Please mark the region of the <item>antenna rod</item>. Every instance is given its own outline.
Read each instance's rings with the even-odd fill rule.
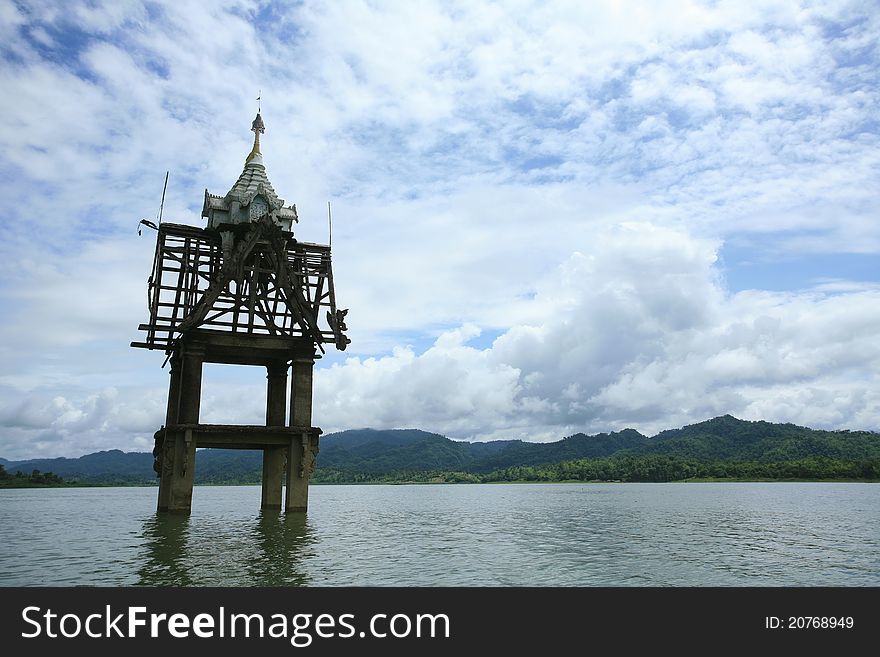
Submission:
[[[161,224],[163,211],[164,207],[164,203],[167,187],[169,175],[170,171],[166,171],[165,181],[164,183],[163,190],[158,217],[158,223]]]
[[[329,237],[329,241],[328,246],[332,248],[332,219],[330,201],[328,201],[328,219]]]

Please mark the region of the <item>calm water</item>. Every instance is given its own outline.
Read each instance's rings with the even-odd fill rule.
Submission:
[[[495,586],[686,585],[880,585],[880,484],[721,483],[717,484],[607,484],[364,486],[313,486],[308,517],[259,513],[260,487],[196,487],[192,517],[155,516],[155,488],[0,490],[0,585],[491,585]]]

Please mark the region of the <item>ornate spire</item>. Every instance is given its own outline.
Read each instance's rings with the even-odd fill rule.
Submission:
[[[260,134],[265,132],[265,127],[263,121],[259,112],[258,112],[252,124],[252,128],[251,129],[255,134],[254,144],[252,150],[246,159],[246,164],[252,161],[254,158],[259,157],[258,163],[262,163],[260,147]]]
[[[268,178],[260,149],[260,135],[265,132],[265,125],[258,111],[250,129],[255,133],[253,148],[247,157],[241,175],[229,191],[223,196],[211,194],[206,190],[202,216],[208,218],[208,228],[224,230],[224,226],[252,222],[269,212],[274,220],[284,231],[291,231],[293,222],[298,221],[295,205],[284,206],[284,201],[277,196]]]

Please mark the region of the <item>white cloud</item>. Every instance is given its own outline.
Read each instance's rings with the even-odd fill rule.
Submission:
[[[726,412],[782,422],[808,416],[818,426],[874,426],[873,412],[880,397],[876,372],[880,361],[880,298],[874,289],[842,295],[747,292],[726,296],[716,275],[714,244],[679,232],[643,224],[629,224],[599,235],[588,253],[576,253],[542,284],[533,304],[544,312],[541,323],[511,327],[486,350],[473,349],[462,342],[474,333],[470,326],[444,334],[422,356],[405,349],[379,359],[354,358],[319,374],[316,395],[320,414],[337,426],[404,426],[429,418],[433,429],[469,438],[559,436],[567,431],[635,427],[652,433],[675,423],[695,421]]]
[[[351,352],[328,356],[319,374],[318,424],[336,427],[406,424],[468,436],[519,435],[553,439],[568,430],[669,426],[721,412],[795,419],[798,411],[819,424],[878,427],[871,359],[872,316],[855,321],[876,299],[876,280],[852,280],[842,271],[805,272],[787,293],[726,292],[713,256],[725,241],[768,242],[767,251],[804,263],[810,254],[880,253],[877,18],[859,3],[696,3],[683,0],[657,3],[315,3],[35,3],[0,6],[0,113],[0,185],[4,238],[0,245],[0,303],[3,307],[0,406],[38,423],[12,427],[0,454],[82,449],[145,442],[162,417],[165,378],[156,355],[127,349],[143,316],[143,286],[152,253],[149,237],[135,238],[136,220],[156,215],[164,171],[172,170],[164,218],[198,225],[203,189],[221,194],[235,181],[249,146],[254,97],[262,89],[266,162],[276,191],[300,210],[299,238],[326,242],[326,200],[334,201],[334,271],[339,302],[350,309]],[[262,414],[258,384],[224,379],[203,401],[208,417],[228,417],[238,398],[240,418]],[[459,326],[473,326],[498,339],[488,350],[484,342]]]
[[[630,426],[649,432],[727,412],[749,418],[857,428],[874,427],[880,394],[880,296],[875,288],[791,293],[747,292],[726,295],[716,268],[715,243],[678,230],[632,222],[603,230],[583,252],[576,252],[540,282],[523,315],[538,321],[512,326],[485,349],[468,345],[481,332],[471,323],[442,333],[423,354],[402,346],[379,358],[353,356],[316,372],[315,416],[326,431],[359,426],[388,427],[420,426],[461,438],[478,439],[504,438],[553,439],[577,431],[597,431]],[[130,386],[72,399],[19,394],[0,417],[16,438],[3,445],[12,456],[18,450],[76,451],[84,446],[115,446],[123,434],[142,447],[163,419],[164,389]],[[212,422],[261,422],[266,386],[259,371],[245,384],[229,378],[216,381],[219,368],[206,371],[201,417]]]

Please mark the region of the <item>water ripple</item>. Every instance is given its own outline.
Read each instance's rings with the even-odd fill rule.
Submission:
[[[309,516],[258,512],[260,487],[197,487],[192,517],[154,514],[156,488],[0,490],[0,585],[337,586],[341,585],[586,586],[705,586],[880,585],[880,485],[824,484],[649,484],[393,486],[314,486]]]

